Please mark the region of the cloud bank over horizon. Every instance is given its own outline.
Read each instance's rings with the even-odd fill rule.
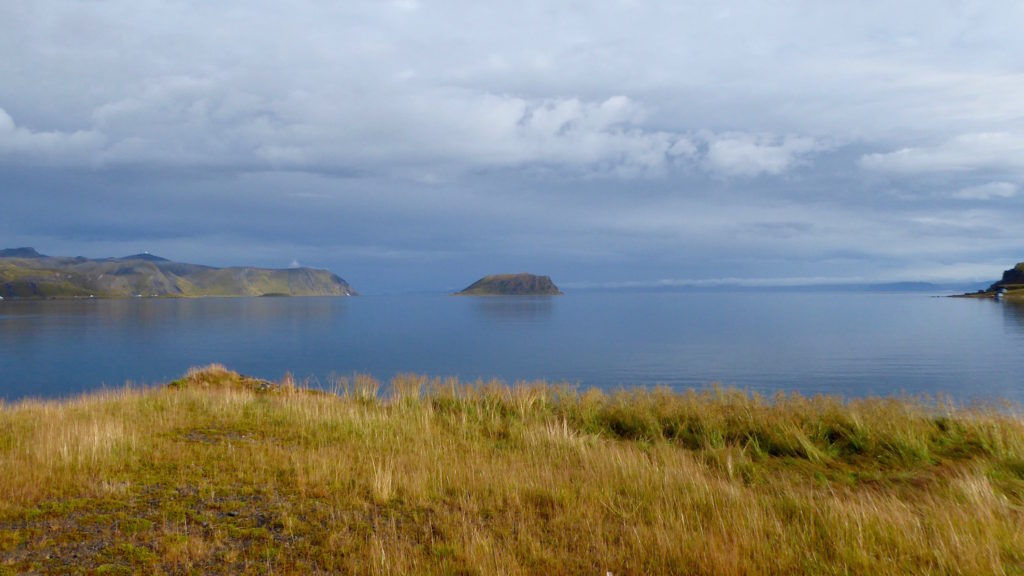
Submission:
[[[1024,7],[1012,2],[881,3],[629,2],[573,5],[530,1],[501,6],[454,2],[241,2],[45,0],[0,6],[0,187],[0,245],[35,245],[43,251],[94,256],[150,250],[180,260],[286,266],[298,261],[332,268],[362,290],[450,289],[484,273],[515,269],[542,272],[577,285],[746,278],[784,283],[809,278],[984,280],[1023,256],[1019,219],[1024,203],[1024,73],[1017,58]]]

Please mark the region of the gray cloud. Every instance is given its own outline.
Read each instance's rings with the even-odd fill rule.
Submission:
[[[737,133],[736,132],[708,136],[708,150],[704,162],[707,168],[714,172],[726,175],[747,176],[755,176],[761,174],[777,175],[804,161],[808,155],[824,148],[812,138],[793,136],[777,137],[770,135]]]
[[[862,159],[862,164],[869,169],[908,174],[935,172],[962,172],[982,170],[1005,170],[1019,172],[1024,168],[1024,133],[989,132],[958,135],[934,146],[924,147],[906,147],[892,152],[866,154]]]
[[[979,200],[1002,199],[1013,198],[1019,193],[1019,186],[1009,182],[999,181],[980,185],[963,188],[953,193],[952,197],[963,200]]]
[[[403,1],[204,2],[151,0],[43,1],[0,5],[0,191],[0,242],[91,255],[148,250],[183,259],[287,265],[294,260],[336,268],[358,287],[448,287],[447,277],[484,267],[544,268],[575,282],[687,281],[748,275],[753,278],[983,277],[1020,258],[1019,222],[1024,144],[1024,80],[1017,61],[1024,7],[1012,2],[885,3],[727,2],[610,2],[576,5],[527,0],[512,5]]]
[[[140,95],[103,105],[92,113],[93,126],[89,131],[39,133],[16,127],[12,118],[0,112],[0,137],[0,152],[75,166],[83,162],[102,167],[130,165],[163,166],[233,167],[239,169],[332,171],[371,170],[380,173],[397,170],[413,175],[442,171],[537,165],[584,174],[612,174],[626,177],[659,174],[681,162],[687,164],[701,155],[695,142],[704,142],[703,166],[716,174],[745,176],[782,173],[816,147],[812,138],[731,132],[719,135],[703,132],[697,135],[647,130],[640,125],[645,115],[643,108],[621,94],[595,103],[572,98],[533,100],[501,95],[453,90],[430,91],[376,106],[363,102],[261,102],[258,96],[233,93],[211,83],[188,78],[166,78],[147,86]],[[353,110],[372,110],[357,118]]]

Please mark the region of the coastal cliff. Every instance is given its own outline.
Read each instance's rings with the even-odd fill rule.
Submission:
[[[1005,298],[1013,300],[1024,300],[1024,262],[1016,264],[1013,268],[1004,271],[1001,279],[991,285],[985,290],[980,290],[976,292],[959,295],[957,297],[976,298]]]
[[[31,248],[0,249],[0,296],[7,298],[114,298],[139,296],[156,297],[257,296],[347,296],[357,294],[346,281],[327,270],[308,268],[271,269],[250,267],[234,267],[222,268],[175,262],[147,253],[117,258],[92,259],[80,257],[53,257],[44,255]]]

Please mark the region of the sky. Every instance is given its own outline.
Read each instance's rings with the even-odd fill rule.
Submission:
[[[175,260],[215,265],[328,267],[365,293],[460,289],[486,273],[526,271],[550,275],[563,288],[694,285],[728,282],[756,285],[905,281],[986,282],[1024,256],[1024,3],[1005,1],[687,1],[517,2],[182,0],[16,0],[0,3],[0,247],[33,246],[47,254],[104,257],[148,251]]]

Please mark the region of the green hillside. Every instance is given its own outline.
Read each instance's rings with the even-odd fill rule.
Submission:
[[[309,268],[269,269],[246,267],[221,268],[174,262],[148,254],[141,254],[120,258],[96,259],[44,256],[29,248],[0,250],[0,296],[7,298],[111,298],[141,296],[152,297],[258,296],[269,295],[310,296],[339,296],[356,294],[349,284],[330,271]]]

